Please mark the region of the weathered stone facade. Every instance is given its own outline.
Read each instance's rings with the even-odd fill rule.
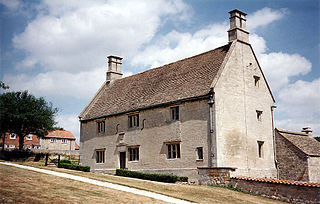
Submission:
[[[198,167],[217,168],[236,168],[232,175],[238,175],[258,177],[276,177],[274,157],[273,118],[272,108],[274,100],[251,46],[248,42],[248,33],[245,29],[245,14],[235,9],[231,14],[231,23],[229,35],[229,44],[211,51],[122,79],[107,80],[90,103],[80,115],[81,127],[80,136],[81,148],[80,152],[82,164],[91,166],[91,170],[108,172],[120,168],[147,172],[170,173],[182,176],[188,176],[190,182],[198,182]],[[135,151],[131,149],[137,149],[139,157]],[[173,109],[178,106],[178,110]]]
[[[320,183],[320,143],[306,134],[301,132],[285,131],[276,129],[275,133],[276,139],[276,157],[278,165],[278,173],[279,179],[302,181],[316,182]]]

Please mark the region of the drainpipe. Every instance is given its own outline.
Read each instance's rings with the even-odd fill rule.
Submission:
[[[278,106],[273,105],[274,106],[271,106],[272,121],[272,125],[273,139],[273,143],[274,157],[275,165],[277,172],[277,179],[279,179],[279,174],[278,163],[276,155],[276,148],[275,135],[274,120],[274,109]]]
[[[212,144],[213,128],[213,103],[214,105],[213,93],[214,92],[210,91],[210,96],[208,101],[209,107],[209,128],[208,149],[208,167],[211,168],[212,168],[212,161],[214,156],[212,148]]]

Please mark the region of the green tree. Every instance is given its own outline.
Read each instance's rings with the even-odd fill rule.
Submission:
[[[55,124],[54,117],[58,110],[57,108],[53,108],[52,104],[47,102],[42,97],[38,98],[28,93],[28,90],[23,92],[10,92],[4,93],[0,95],[0,133],[4,133],[8,132],[17,134],[19,137],[19,149],[23,149],[24,141],[24,137],[29,134],[35,134],[39,136],[43,136],[50,130],[52,130]]]
[[[314,137],[316,140],[320,142],[320,137]]]
[[[6,86],[4,82],[0,81],[0,89],[5,89],[3,90],[8,89],[9,89],[9,86]]]

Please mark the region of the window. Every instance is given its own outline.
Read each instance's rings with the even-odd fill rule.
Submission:
[[[26,140],[32,140],[32,134],[31,136],[30,134],[26,136]]]
[[[62,143],[67,143],[68,141],[68,139],[62,139]]]
[[[15,145],[9,145],[9,148],[15,148]]]
[[[102,122],[97,122],[98,132],[99,133],[104,133],[105,131],[105,121],[100,121]]]
[[[128,118],[129,128],[138,127],[139,127],[139,114],[134,114],[136,115],[132,115],[128,116]]]
[[[31,146],[29,145],[26,146],[27,149],[31,149]]]
[[[197,154],[198,158],[196,159],[200,160],[203,160],[203,147],[197,147]]]
[[[179,120],[179,106],[175,107],[170,108],[171,114],[171,118],[173,121],[178,120]]]
[[[263,158],[263,147],[264,141],[257,141],[258,145],[258,154],[259,158]]]
[[[34,147],[32,148],[36,149],[40,149],[40,146],[38,145],[34,145]]]
[[[10,139],[16,139],[16,134],[14,133],[10,133]]]
[[[263,111],[256,110],[256,112],[257,120],[260,121],[262,120],[262,113]]]
[[[167,144],[168,153],[167,154],[167,158],[170,159],[176,158],[180,158],[180,144],[178,143],[176,144]]]
[[[50,142],[54,143],[58,140],[56,138],[52,138],[51,137]]]
[[[257,87],[259,87],[259,83],[260,77],[256,76],[252,76],[254,77],[254,85]]]
[[[105,150],[104,149],[102,150],[96,150],[96,163],[104,163],[105,161]]]
[[[133,147],[135,148],[130,148],[128,149],[129,153],[129,161],[138,161],[139,159],[139,147]]]

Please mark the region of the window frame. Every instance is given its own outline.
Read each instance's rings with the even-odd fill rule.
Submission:
[[[33,140],[31,139],[33,139],[31,134],[29,134],[26,136],[26,140],[31,141]]]
[[[135,162],[139,161],[139,156],[140,158],[139,151],[139,147],[137,146],[133,146],[135,147],[129,147],[128,149],[129,157],[129,161]]]
[[[176,107],[170,107],[170,113],[172,122],[173,121],[179,121],[180,119],[180,115],[179,106],[174,106]]]
[[[50,138],[50,142],[52,143],[56,143],[57,142],[57,138]]]
[[[15,145],[11,144],[7,147],[12,148],[16,148]]]
[[[95,151],[95,155],[96,159],[95,157],[96,160],[95,160],[97,164],[100,164],[105,163],[105,149],[96,149]]]
[[[61,141],[61,143],[66,144],[68,143],[68,139],[64,138],[62,138]]]
[[[263,145],[264,147],[264,141],[257,141],[258,145],[258,158],[264,158],[264,150]]]
[[[263,111],[257,110],[256,111],[256,116],[257,120],[261,122],[262,120],[262,115]]]
[[[197,160],[203,160],[203,147],[197,147]]]
[[[104,133],[105,133],[105,121],[97,121],[97,130],[99,134]]]
[[[254,80],[254,83],[255,87],[259,87],[260,85],[260,77],[255,75],[253,76]]]
[[[168,143],[166,144],[167,148],[167,159],[180,159],[181,157],[181,147],[180,143],[176,143],[178,142],[174,143]]]
[[[135,128],[139,127],[140,124],[139,123],[140,117],[139,119],[139,114],[137,113],[138,114],[134,114],[128,115],[128,127],[131,128]]]
[[[29,149],[29,151],[32,147],[30,145],[26,145],[26,149]]]
[[[10,133],[10,138],[11,140],[15,140],[17,138],[15,133]]]

